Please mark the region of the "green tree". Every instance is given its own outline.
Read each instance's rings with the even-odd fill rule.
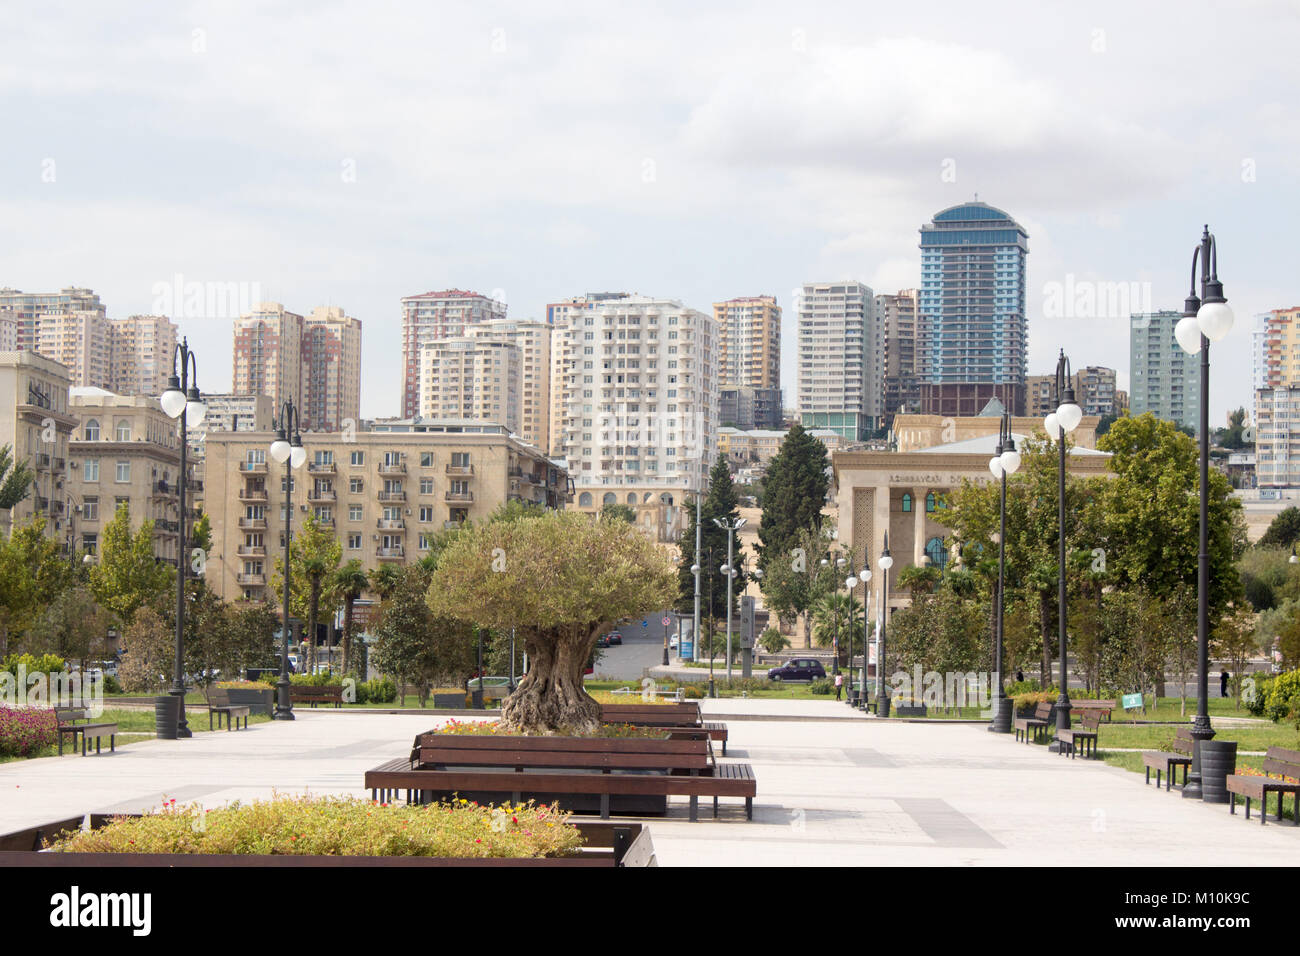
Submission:
[[[45,653],[54,653],[68,661],[77,663],[84,672],[90,661],[102,659],[107,653],[108,631],[116,625],[113,615],[97,603],[87,587],[75,586],[57,595],[48,604],[33,626],[28,644],[30,649]]]
[[[739,516],[738,500],[724,455],[719,455],[710,473],[710,489],[700,506],[701,569],[700,584],[704,615],[722,620],[727,614],[727,578],[720,568],[726,564],[728,549],[728,532],[717,526],[716,519],[722,519],[732,524]],[[694,610],[694,576],[690,569],[694,565],[696,532],[694,501],[687,506],[689,519],[679,543],[680,560],[678,565],[676,609],[685,612]],[[740,571],[733,582],[733,613],[747,584],[748,575]],[[741,544],[736,540],[733,546],[737,568],[741,563]]]
[[[402,697],[408,684],[415,686],[422,708],[427,702],[431,686],[440,680],[460,686],[474,668],[473,627],[464,621],[434,612],[428,599],[429,587],[434,573],[427,567],[415,565],[402,570],[393,589],[381,604],[375,629],[374,664],[380,671],[393,677],[402,685]]]
[[[810,611],[822,595],[835,587],[838,572],[829,561],[824,568],[820,563],[823,556],[829,553],[833,543],[828,530],[819,528],[804,528],[786,543],[792,547],[780,560],[773,551],[768,551],[767,568],[760,584],[767,607],[786,621],[792,621],[804,615],[804,643],[806,647],[812,647],[812,618]]]
[[[759,532],[759,566],[767,575],[770,561],[785,561],[790,551],[797,546],[793,541],[802,531],[820,529],[822,522],[822,511],[829,486],[827,453],[825,445],[797,423],[790,428],[777,453],[765,469],[762,497],[763,509]]]
[[[819,647],[835,647],[837,660],[841,668],[847,666],[849,636],[858,641],[863,625],[863,604],[845,591],[832,590],[821,595],[811,614],[814,620],[814,637]]]
[[[369,576],[372,588],[382,601],[386,599],[395,592],[402,579],[402,573],[400,568],[392,564],[384,564],[371,572]]]
[[[769,654],[778,654],[791,646],[789,638],[782,633],[778,627],[767,627],[758,640],[759,645]]]
[[[313,673],[317,662],[317,625],[322,616],[328,619],[337,611],[341,602],[338,594],[327,585],[332,581],[342,555],[342,546],[331,529],[324,528],[314,514],[307,514],[302,528],[293,535],[290,545],[290,613],[307,623],[305,632],[308,642],[307,673]],[[281,593],[283,588],[284,558],[277,556],[272,583],[272,592]]]
[[[30,494],[34,479],[34,475],[26,461],[20,462],[14,460],[10,443],[0,446],[0,511],[9,511]]]
[[[20,634],[32,625],[43,609],[74,582],[77,572],[60,553],[57,543],[45,534],[46,518],[38,517],[24,525],[14,529],[8,537],[0,539],[0,660],[9,653],[10,634]]]
[[[332,587],[343,601],[344,617],[343,627],[341,673],[346,675],[354,672],[357,662],[352,652],[355,603],[370,585],[369,579],[360,560],[355,558],[350,560],[336,571]]]
[[[672,601],[674,587],[672,562],[643,534],[621,521],[592,520],[580,514],[559,512],[513,522],[467,529],[444,553],[428,589],[428,601],[436,617],[457,618],[499,630],[515,627],[530,660],[530,671],[502,706],[502,722],[515,731],[546,733],[566,731],[593,732],[599,724],[600,706],[583,688],[583,670],[599,636],[615,628],[619,620],[662,609]]]
[[[1211,635],[1213,656],[1228,661],[1231,668],[1230,690],[1234,697],[1234,709],[1241,710],[1242,679],[1245,675],[1247,665],[1256,650],[1255,631],[1255,615],[1247,608],[1234,608],[1232,612],[1223,616]]]
[[[121,660],[119,665],[118,676],[124,690],[131,692],[150,692],[166,686],[174,651],[173,632],[159,611],[149,605],[139,608],[132,623],[124,629],[121,639]]]
[[[1276,515],[1263,535],[1256,544],[1260,548],[1267,548],[1288,549],[1300,539],[1300,508],[1292,506],[1285,509]]]
[[[113,612],[125,626],[129,626],[138,610],[145,606],[161,605],[168,592],[174,585],[174,568],[157,560],[153,548],[153,521],[145,518],[135,533],[131,533],[131,522],[127,505],[121,504],[113,518],[105,527],[101,536],[99,561],[90,570],[91,590],[98,602]]]
[[[603,505],[600,513],[602,517],[613,518],[625,521],[630,524],[634,524],[636,520],[636,514],[634,509],[628,505],[617,503],[608,503]]]

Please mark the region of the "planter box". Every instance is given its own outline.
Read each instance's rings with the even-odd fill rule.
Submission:
[[[269,715],[273,712],[275,691],[271,688],[265,689],[253,689],[225,688],[231,706],[249,706],[251,714],[260,714]]]
[[[927,712],[925,705],[909,705],[899,704],[894,709],[894,715],[898,717],[925,717]]]
[[[65,867],[237,867],[244,868],[311,867],[345,868],[388,867],[523,867],[600,868],[657,866],[649,830],[639,823],[573,823],[582,834],[587,844],[580,856],[557,858],[480,858],[258,855],[56,853],[35,850],[46,840],[69,830],[80,829],[89,817],[89,829],[99,828],[117,817],[138,815],[88,814],[0,835],[0,866]]]

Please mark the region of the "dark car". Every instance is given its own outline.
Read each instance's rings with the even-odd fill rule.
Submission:
[[[598,637],[595,644],[595,647],[600,648],[607,648],[611,646],[610,637],[607,633]]]
[[[767,675],[769,680],[778,681],[810,681],[816,679],[823,679],[827,676],[823,666],[817,659],[803,658],[796,658],[788,661],[781,666],[769,669]]]
[[[608,635],[608,640],[610,645],[623,645],[623,638],[620,632],[614,631]]]

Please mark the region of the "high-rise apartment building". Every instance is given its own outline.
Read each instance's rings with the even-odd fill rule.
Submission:
[[[888,415],[920,412],[920,386],[928,371],[929,345],[925,324],[920,319],[918,290],[902,290],[896,294],[875,295],[876,318],[884,337],[884,413]]]
[[[402,349],[403,371],[402,416],[410,418],[419,414],[421,388],[419,377],[421,349],[434,341],[463,335],[469,326],[506,317],[506,303],[471,291],[444,290],[403,297],[401,301],[402,317]]]
[[[780,430],[783,424],[782,395],[780,388],[730,387],[724,386],[720,389],[719,422],[741,430]]]
[[[736,298],[713,304],[714,318],[718,328],[719,376],[721,387],[780,388],[781,311],[774,296],[764,296]]]
[[[1117,371],[1112,368],[1096,366],[1088,366],[1074,372],[1073,383],[1076,400],[1085,415],[1103,417],[1117,414],[1116,393]]]
[[[707,471],[716,455],[719,395],[716,348],[716,325],[713,318],[671,299],[634,296],[590,304],[553,331],[553,345],[567,358],[558,373],[552,375],[552,390],[565,396],[563,423],[558,436],[575,489],[578,510],[594,513],[608,503],[657,506],[646,528],[657,541],[669,541],[681,528],[683,495],[704,487]]]
[[[803,427],[834,430],[848,442],[861,441],[882,426],[883,412],[884,334],[877,317],[873,290],[858,280],[803,284],[799,305],[799,352],[798,403]]]
[[[420,417],[431,419],[460,419],[492,422],[504,426],[509,433],[518,433],[521,402],[522,350],[505,338],[457,336],[432,342],[420,348],[420,378],[421,387]]]
[[[12,314],[17,324],[16,335],[16,350],[35,349],[37,319],[45,315],[85,312],[97,312],[102,315],[106,314],[98,295],[88,288],[68,287],[57,293],[25,293],[14,288],[0,288],[0,312],[7,312]]]
[[[1149,411],[1159,418],[1195,429],[1199,429],[1199,402],[1200,396],[1199,357],[1186,354],[1178,345],[1174,337],[1174,328],[1183,315],[1175,310],[1133,314],[1130,320],[1130,407],[1132,415],[1139,416]]]
[[[309,427],[304,404],[302,364],[304,328],[304,316],[287,311],[280,303],[271,302],[261,304],[250,313],[234,321],[232,393],[244,395],[265,395],[271,397],[277,416],[286,401],[291,399],[302,417],[304,426]]]
[[[95,387],[106,388],[112,383],[112,373],[109,323],[101,311],[77,311],[61,313],[49,313],[39,316],[34,323],[35,336],[30,349],[54,360],[69,369],[73,387]]]
[[[505,341],[517,346],[520,351],[519,403],[517,436],[546,453],[550,445],[550,399],[552,326],[542,321],[505,319],[486,322],[468,329],[467,335],[478,338]]]
[[[151,396],[157,398],[166,388],[173,369],[175,348],[178,342],[178,326],[166,316],[132,316],[109,322],[110,367],[110,391],[121,396]]]
[[[921,390],[921,403],[924,413],[959,416],[977,413],[990,398],[999,397],[1017,416],[1023,412],[1025,379],[1027,372],[1026,269],[1028,249],[1026,230],[1004,211],[977,201],[946,208],[920,229],[922,277],[918,309],[929,340],[929,366]]]
[[[348,316],[342,307],[321,306],[314,309],[304,318],[302,343],[303,419],[306,426],[316,431],[338,431],[350,420],[356,425],[360,417],[360,378],[362,323],[358,319]]]
[[[1058,396],[1056,395],[1054,375],[1035,375],[1026,377],[1026,416],[1033,418],[1044,418],[1049,414],[1054,413],[1059,404]]]
[[[576,380],[571,378],[570,373],[574,363],[580,360],[582,349],[582,334],[580,328],[577,334],[577,354],[574,350],[575,342],[571,334],[575,328],[582,325],[584,313],[601,305],[631,299],[631,293],[605,292],[576,296],[562,302],[547,304],[547,322],[553,329],[550,354],[549,409],[549,453],[561,457],[564,453],[563,433],[566,412],[572,399],[571,386]]]

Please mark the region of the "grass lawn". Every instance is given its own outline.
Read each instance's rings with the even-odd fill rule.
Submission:
[[[93,721],[116,723],[119,731],[116,740],[116,747],[155,738],[155,713],[151,708],[106,708],[102,715]],[[186,715],[190,730],[194,733],[208,733],[208,713],[206,709],[187,708]],[[29,758],[0,756],[0,763],[39,757],[58,756],[58,749],[56,745],[48,747]],[[73,751],[70,737],[64,741],[65,756],[72,754],[80,755],[80,743]],[[249,724],[269,722],[269,716],[253,714],[249,718]],[[107,750],[107,742],[103,742],[100,749]]]

